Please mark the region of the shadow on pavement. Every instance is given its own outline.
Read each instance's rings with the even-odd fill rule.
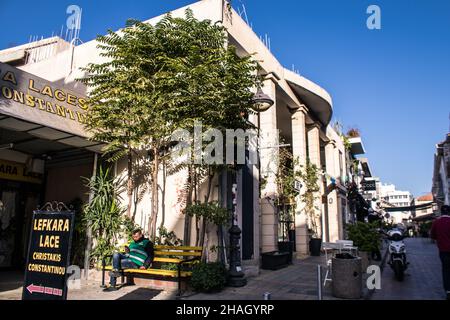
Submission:
[[[4,292],[8,291],[15,290],[22,287],[23,285],[24,276],[22,272],[18,271],[3,271],[1,272],[0,273],[0,292]]]
[[[162,292],[161,290],[150,289],[146,288],[137,288],[137,289],[124,295],[117,299],[118,300],[151,300]]]

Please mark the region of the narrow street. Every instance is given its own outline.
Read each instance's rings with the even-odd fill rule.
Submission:
[[[405,238],[408,260],[411,264],[406,272],[404,281],[400,282],[395,279],[393,271],[386,262],[382,275],[381,290],[378,290],[372,295],[371,300],[445,300],[445,295],[442,286],[441,266],[437,248],[435,244],[428,238]]]

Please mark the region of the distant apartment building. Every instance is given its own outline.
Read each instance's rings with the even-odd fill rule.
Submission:
[[[412,194],[408,191],[402,191],[396,189],[395,185],[391,184],[381,184],[380,193],[382,199],[386,202],[395,207],[410,207],[414,199]],[[397,212],[392,212],[391,216],[392,215],[396,223],[400,223],[405,220],[408,220],[411,216],[411,211],[399,211]]]

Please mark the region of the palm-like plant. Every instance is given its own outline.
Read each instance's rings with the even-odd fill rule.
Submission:
[[[119,195],[123,188],[123,183],[121,179],[116,179],[112,178],[109,169],[104,169],[100,167],[98,173],[91,178],[83,178],[90,192],[93,196],[90,202],[84,206],[84,218],[88,226],[92,231],[93,238],[95,242],[94,247],[91,253],[91,259],[100,260],[112,254],[124,230],[125,222],[123,214],[125,210],[120,204],[120,197]]]

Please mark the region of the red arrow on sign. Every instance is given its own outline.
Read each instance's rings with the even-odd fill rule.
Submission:
[[[44,293],[44,288],[43,286],[39,286],[32,284],[28,286],[27,289],[32,295],[34,293],[32,292]]]

